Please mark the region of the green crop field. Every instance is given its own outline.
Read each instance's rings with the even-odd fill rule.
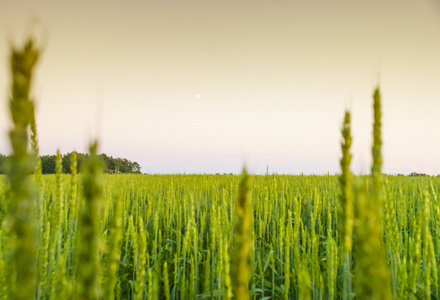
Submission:
[[[97,141],[90,146],[90,155],[78,175],[76,155],[71,156],[71,174],[62,174],[61,155],[58,151],[55,175],[42,175],[38,152],[38,143],[33,102],[29,94],[33,68],[40,53],[30,40],[23,49],[15,50],[11,54],[12,85],[9,99],[12,123],[9,135],[13,152],[8,162],[7,175],[0,178],[0,299],[422,299],[439,299],[440,207],[440,177],[424,177],[392,176],[382,174],[380,90],[376,89],[373,96],[374,118],[371,175],[355,176],[350,172],[351,152],[350,112],[346,112],[342,127],[341,158],[341,174],[322,176],[252,175],[243,170],[242,175],[103,175],[101,161],[97,154]]]
[[[60,174],[43,176],[35,198],[37,206],[36,227],[39,234],[35,241],[37,257],[35,293],[38,299],[75,299],[80,291],[85,268],[96,276],[95,283],[89,290],[105,299],[154,299],[159,296],[164,299],[229,298],[234,280],[234,257],[238,251],[234,229],[237,220],[235,204],[240,177],[231,175],[106,175],[102,182],[102,196],[98,207],[93,215],[96,232],[92,240],[81,234],[81,207],[85,206],[82,180],[86,178]],[[352,294],[358,295],[380,287],[389,291],[395,299],[414,298],[427,299],[438,292],[437,259],[434,254],[440,252],[440,204],[437,197],[440,187],[440,179],[385,176],[385,195],[383,203],[381,243],[380,251],[368,245],[375,236],[364,233],[369,211],[364,211],[354,220],[355,232],[353,239],[352,261],[349,272],[344,271],[342,241],[337,229],[342,220],[338,217],[340,187],[337,176],[297,176],[269,175],[265,176],[251,176],[250,199],[250,269],[249,292],[253,298],[331,299],[344,297],[343,284],[346,275],[353,277]],[[9,299],[11,267],[5,257],[8,252],[8,244],[2,243],[1,280],[4,299]],[[376,266],[382,258],[386,268],[387,286],[375,286],[376,270],[368,266]],[[92,250],[96,256],[90,263],[78,254]],[[5,177],[1,177],[1,201],[5,199]],[[5,229],[3,224],[2,241],[6,240]],[[34,289],[29,284],[20,288]],[[366,220],[358,219],[366,213]]]

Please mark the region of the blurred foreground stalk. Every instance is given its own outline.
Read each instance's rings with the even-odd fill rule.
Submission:
[[[346,111],[345,114],[341,132],[342,134],[341,148],[342,152],[342,157],[340,161],[341,173],[339,180],[341,187],[339,207],[339,229],[341,238],[343,257],[344,257],[343,268],[344,272],[343,291],[343,299],[351,299],[352,286],[351,279],[351,261],[352,239],[354,215],[353,203],[352,176],[350,169],[350,165],[352,157],[350,150],[352,141],[351,130],[351,115],[349,111]]]
[[[250,233],[252,226],[252,210],[250,192],[250,178],[245,168],[244,167],[241,177],[241,179],[238,190],[238,196],[236,202],[236,212],[237,218],[235,226],[235,259],[233,277],[234,278],[233,283],[235,299],[250,299],[249,289],[248,287],[251,274],[251,268],[249,262],[249,256],[251,248],[251,233]]]
[[[76,290],[76,299],[98,299],[100,295],[99,282],[99,276],[100,268],[98,260],[99,258],[99,214],[103,199],[103,187],[104,177],[102,173],[102,162],[97,154],[97,142],[90,144],[90,156],[83,168],[83,199],[81,199],[80,211],[78,218],[78,239],[77,243],[78,255],[78,268]]]
[[[29,96],[32,80],[33,71],[39,57],[39,51],[35,46],[33,40],[29,39],[22,49],[12,49],[10,60],[12,82],[9,103],[11,118],[13,122],[9,135],[12,151],[8,173],[10,188],[8,196],[7,213],[4,226],[7,236],[7,243],[5,249],[5,259],[8,271],[9,282],[8,293],[10,299],[33,299],[35,288],[36,253],[35,210],[33,196],[34,188],[31,176],[35,166],[35,160],[29,152],[29,126],[34,123],[34,104]]]
[[[381,209],[383,197],[382,160],[381,149],[382,145],[381,130],[381,98],[379,88],[376,88],[373,95],[374,122],[373,127],[373,138],[372,155],[373,161],[371,170],[372,182],[372,188],[370,192],[366,182],[362,182],[357,186],[355,195],[356,201],[356,244],[358,260],[357,269],[358,267],[357,286],[359,299],[391,299],[390,280],[390,271],[387,266],[385,253],[382,240],[383,235],[382,222],[382,213]]]

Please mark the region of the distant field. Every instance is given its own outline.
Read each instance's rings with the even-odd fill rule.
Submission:
[[[97,268],[99,295],[108,294],[111,287],[117,299],[151,299],[154,293],[165,299],[168,294],[171,299],[215,298],[226,297],[233,266],[232,259],[236,250],[234,231],[236,219],[235,203],[240,176],[228,175],[106,175],[104,179],[103,204],[96,216],[99,226],[99,264]],[[337,176],[296,176],[268,175],[264,176],[251,176],[251,190],[252,224],[250,234],[252,242],[250,259],[251,271],[249,290],[254,299],[266,298],[277,299],[287,295],[288,299],[302,299],[305,294],[317,299],[327,299],[331,296],[342,298],[343,268],[341,264],[341,241],[338,235],[338,200],[340,189]],[[383,244],[387,269],[391,277],[390,288],[396,300],[409,297],[424,298],[426,294],[438,295],[438,254],[440,250],[440,204],[438,198],[440,190],[440,178],[384,176],[386,190],[383,203]],[[76,279],[83,266],[77,262],[78,249],[87,245],[78,245],[77,217],[83,199],[81,175],[76,181],[71,175],[44,175],[36,193],[38,238],[37,299],[70,299],[77,288]],[[376,258],[359,257],[357,246],[360,242],[355,228],[351,272],[357,280],[361,280],[357,267],[360,260]],[[0,285],[6,293],[8,286],[7,261],[1,260]],[[5,176],[0,176],[1,220],[5,209]],[[116,258],[115,282],[111,281],[112,272],[109,252]],[[337,251],[329,251],[329,239],[336,243]],[[6,244],[1,243],[1,254],[8,251]],[[358,293],[356,280],[353,284],[353,294]],[[115,239],[115,232],[121,232],[121,240]],[[120,221],[120,229],[114,225],[115,219]],[[431,244],[435,253],[434,258],[429,250]]]

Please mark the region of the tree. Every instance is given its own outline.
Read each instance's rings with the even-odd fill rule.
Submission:
[[[122,173],[141,174],[141,167],[137,162],[133,162],[124,158],[114,158],[103,153],[97,156],[103,163],[103,172],[113,174]],[[46,155],[44,156],[40,156],[42,168],[42,174],[55,174],[56,156],[54,155]],[[73,151],[62,156],[62,172],[66,174],[71,174],[71,160]],[[6,174],[8,156],[0,154],[0,174]],[[77,153],[77,173],[79,173],[84,161],[88,158],[89,154]]]
[[[44,155],[46,156],[41,156],[42,169],[42,173],[45,174],[55,174],[56,158],[56,156],[54,155]]]
[[[0,154],[0,174],[6,174],[7,168],[7,156]]]

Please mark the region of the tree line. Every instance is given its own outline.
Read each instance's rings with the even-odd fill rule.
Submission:
[[[137,162],[133,162],[124,158],[114,158],[103,153],[99,155],[103,163],[103,170],[105,173],[116,174],[120,173],[141,174],[140,166]],[[55,174],[56,155],[46,155],[40,156],[42,167],[42,174]],[[71,172],[71,158],[73,151],[62,156],[62,169],[63,173],[70,174]],[[9,156],[4,155],[0,154],[0,174],[5,174],[7,169]],[[88,157],[89,154],[77,153],[77,172],[80,173],[82,165]]]

